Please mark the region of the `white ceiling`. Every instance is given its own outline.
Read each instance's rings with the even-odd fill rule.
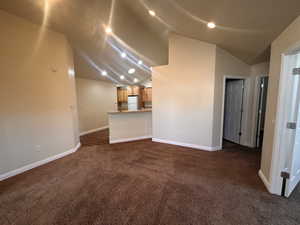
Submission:
[[[132,9],[144,23],[151,27],[162,39],[167,40],[166,31],[172,31],[185,36],[216,44],[242,60],[249,64],[253,64],[268,60],[271,42],[300,14],[300,0],[290,0],[286,1],[282,0],[162,0],[124,0]],[[217,25],[217,28],[213,30],[207,29],[207,22],[214,21]],[[156,18],[149,17],[146,9],[150,9],[156,12]]]
[[[300,0],[183,0],[42,0],[2,0],[0,4],[1,9],[29,20],[37,24],[45,24],[55,30],[64,33],[70,41],[75,53],[75,68],[77,76],[93,79],[109,80],[117,83],[132,84],[133,78],[137,78],[142,82],[150,78],[149,66],[168,64],[168,52],[167,39],[169,31],[218,45],[249,64],[252,64],[268,60],[271,42],[300,14]],[[104,31],[104,26],[108,24],[112,27],[114,35],[107,37]],[[205,24],[209,21],[214,21],[217,25],[217,29],[209,30]],[[120,57],[119,51],[126,51],[131,60],[125,60]],[[143,60],[147,66],[141,68],[135,64],[139,58]],[[138,71],[133,75],[127,74],[128,68],[134,68]],[[109,74],[108,79],[101,76],[101,70],[107,70]],[[149,17],[148,8],[156,12],[157,17]],[[119,75],[126,75],[125,81],[120,81]],[[45,3],[48,2],[48,10]]]

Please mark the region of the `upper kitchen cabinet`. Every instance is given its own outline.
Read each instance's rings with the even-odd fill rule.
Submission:
[[[128,95],[127,91],[128,92],[127,88],[125,88],[119,87],[118,89],[117,87],[117,92],[118,102],[127,102],[128,100]]]
[[[126,87],[118,87],[117,91],[118,97],[118,102],[121,103],[126,103],[128,100],[128,96],[139,96],[139,100],[141,104],[142,102],[147,103],[151,103],[152,101],[152,89],[151,87],[133,86],[128,86]]]
[[[130,95],[140,95],[140,87],[138,86],[128,86],[127,89],[127,94]]]
[[[145,102],[152,102],[152,88],[150,87],[146,88],[143,89],[142,97],[142,101]]]

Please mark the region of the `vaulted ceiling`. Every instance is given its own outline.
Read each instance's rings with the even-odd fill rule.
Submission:
[[[273,40],[298,16],[300,16],[300,0],[290,0],[286,1],[278,0],[139,0],[135,1],[129,0],[125,0],[142,21],[148,25],[165,40],[167,37],[167,31],[173,31],[179,34],[211,43],[216,44],[250,65],[268,60],[270,46]],[[148,16],[146,8],[156,11],[156,18],[154,19]],[[207,22],[214,22],[218,28],[211,30],[207,28]]]
[[[194,0],[52,0],[1,0],[0,5],[1,9],[29,20],[34,23],[49,27],[66,35],[75,51],[75,68],[77,76],[95,79],[111,80],[116,83],[133,84],[133,78],[137,78],[140,82],[150,79],[150,66],[168,64],[168,49],[167,40],[169,32],[174,32],[189,37],[216,44],[247,63],[252,64],[268,60],[270,43],[300,14],[300,4],[299,0]],[[209,21],[215,22],[218,26],[212,30],[208,29],[206,25]],[[109,25],[113,30],[113,34],[107,35],[104,30]],[[137,72],[133,75],[127,74],[128,68],[135,68]],[[149,9],[156,11],[156,17],[151,17],[148,13]],[[108,71],[108,76],[104,77],[100,73],[104,70]],[[127,58],[120,57],[121,52],[126,52]],[[125,80],[120,80],[120,75],[125,75]],[[136,64],[140,60],[144,61],[143,65]]]

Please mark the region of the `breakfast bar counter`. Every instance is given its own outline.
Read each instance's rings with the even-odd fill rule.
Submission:
[[[133,141],[138,140],[152,138],[152,109],[140,109],[142,110],[126,111],[116,111],[108,112],[109,120],[109,140],[110,144],[116,143]]]

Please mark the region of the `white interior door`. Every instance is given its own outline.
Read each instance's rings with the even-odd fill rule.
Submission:
[[[290,196],[290,195],[300,181],[300,73],[295,74],[295,68],[300,68],[300,54],[296,54],[289,57],[287,64],[287,87],[285,95],[285,112],[285,122],[286,126],[282,143],[281,148],[286,151],[287,155],[285,165],[285,169],[289,174],[289,179],[287,179],[285,194],[286,197]]]
[[[223,135],[224,139],[236,143],[240,143],[242,115],[243,103],[243,96],[244,80],[229,80],[226,82],[225,99],[224,122],[224,126]]]

